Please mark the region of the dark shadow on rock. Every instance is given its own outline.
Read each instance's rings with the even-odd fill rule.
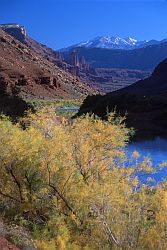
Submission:
[[[74,118],[80,116],[87,114],[87,113],[94,114],[103,119],[106,120],[109,112],[116,112],[116,115],[122,116],[126,116],[126,123],[127,127],[133,127],[136,131],[134,139],[138,140],[139,139],[150,139],[159,136],[167,136],[167,98],[164,96],[146,96],[129,94],[125,94],[116,96],[111,93],[104,96],[99,95],[95,96],[89,96],[86,98],[81,106],[79,111]]]

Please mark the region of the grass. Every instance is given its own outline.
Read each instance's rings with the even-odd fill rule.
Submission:
[[[74,110],[62,111],[60,110],[56,110],[58,108],[68,107],[69,108],[76,107],[80,107],[83,101],[83,99],[73,99],[71,100],[29,100],[25,101],[36,111],[39,111],[40,109],[47,108],[55,109],[55,111],[58,114],[67,118],[69,118],[73,116],[78,112]]]

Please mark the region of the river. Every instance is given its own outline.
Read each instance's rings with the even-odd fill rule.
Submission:
[[[144,140],[132,142],[127,146],[127,155],[130,156],[134,151],[138,151],[140,155],[139,158],[140,163],[144,158],[145,157],[150,157],[153,165],[156,166],[157,166],[163,162],[167,162],[167,139],[162,138],[160,137],[156,137],[156,138],[148,140]],[[166,166],[163,170],[157,171],[157,173],[149,175],[151,177],[155,180],[155,183],[163,181],[165,179],[167,179],[167,168]]]

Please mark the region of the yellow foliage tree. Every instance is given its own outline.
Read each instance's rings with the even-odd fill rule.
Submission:
[[[123,119],[114,119],[114,114],[110,115],[108,121],[103,121],[92,116],[88,116],[71,121],[61,118],[50,112],[42,111],[36,114],[31,114],[19,124],[14,125],[7,119],[3,117],[0,121],[0,175],[1,181],[0,185],[1,205],[5,214],[20,215],[43,232],[41,240],[38,235],[37,245],[39,249],[61,249],[137,249],[167,249],[166,237],[167,231],[166,211],[167,205],[166,184],[159,185],[155,188],[140,183],[135,173],[152,171],[152,164],[146,159],[142,164],[137,161],[138,153],[134,153],[134,162],[128,169],[125,163],[126,157],[125,148],[129,135],[129,130],[125,127]],[[24,129],[20,124],[24,124]]]

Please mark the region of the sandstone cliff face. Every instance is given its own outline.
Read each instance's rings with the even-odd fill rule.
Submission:
[[[28,47],[36,53],[39,54],[46,59],[52,62],[59,67],[65,70],[67,69],[67,63],[64,61],[63,54],[52,49],[38,42],[33,39],[27,34],[26,29],[25,27],[18,24],[3,24],[5,25],[0,25],[0,28],[7,33]]]
[[[46,59],[41,55],[37,53],[32,49],[28,47],[2,30],[0,28],[0,94],[7,93],[11,95],[17,95],[23,98],[28,99],[34,99],[32,98],[41,99],[70,98],[76,98],[83,97],[89,94],[93,94],[94,90],[88,85],[77,80],[75,76],[73,76],[59,68],[53,63]],[[23,34],[25,38],[25,35],[23,30]]]

